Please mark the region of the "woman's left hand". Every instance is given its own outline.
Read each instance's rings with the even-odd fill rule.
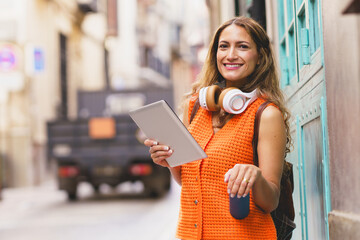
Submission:
[[[228,171],[225,175],[224,181],[228,183],[227,189],[231,197],[233,197],[237,196],[238,198],[243,197],[245,197],[248,193],[249,195],[250,190],[261,174],[261,172],[260,168],[256,167],[255,165],[249,164],[236,164],[233,168],[228,170]]]

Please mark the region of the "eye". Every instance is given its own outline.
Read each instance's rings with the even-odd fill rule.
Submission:
[[[241,44],[240,43],[239,48],[246,49],[250,48],[249,47],[249,46],[245,44]]]
[[[222,49],[223,49],[227,47],[227,44],[222,44],[224,43],[218,45],[220,46],[217,48]]]

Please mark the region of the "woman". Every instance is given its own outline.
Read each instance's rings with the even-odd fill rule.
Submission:
[[[276,239],[276,231],[270,213],[277,207],[280,193],[280,183],[285,154],[289,151],[290,136],[288,119],[289,115],[285,107],[284,102],[275,68],[273,56],[268,36],[261,26],[252,19],[244,17],[237,17],[226,22],[217,30],[210,45],[208,55],[199,79],[193,86],[192,91],[185,100],[184,123],[197,141],[207,154],[208,158],[171,168],[165,160],[172,155],[172,150],[168,146],[160,144],[150,139],[145,140],[145,145],[149,146],[152,159],[155,163],[168,168],[177,182],[182,186],[181,195],[181,203],[177,234],[179,239]],[[211,109],[199,108],[194,118],[190,123],[190,114],[200,93],[200,102],[202,97],[204,88],[213,85],[225,86],[225,90],[233,87],[247,93],[253,93],[246,109],[239,113],[233,114],[217,108],[224,101],[215,94],[215,108]],[[250,194],[250,213],[245,219],[237,220],[231,216],[229,210],[229,197],[244,197]],[[258,167],[254,165],[253,158],[252,142],[255,114],[260,105],[267,100],[272,103],[261,113],[258,143]]]

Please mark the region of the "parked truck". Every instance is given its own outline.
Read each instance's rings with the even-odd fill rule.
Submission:
[[[107,184],[114,187],[121,183],[128,181],[141,181],[144,186],[145,194],[155,197],[165,194],[170,188],[170,174],[168,170],[153,163],[147,148],[143,143],[144,136],[128,114],[129,110],[163,99],[173,106],[173,97],[172,90],[168,88],[148,88],[118,91],[110,91],[110,90],[89,92],[83,91],[78,91],[78,118],[73,120],[61,119],[47,122],[48,150],[48,158],[56,161],[59,189],[66,191],[69,200],[77,200],[77,187],[80,182],[89,182],[93,187],[97,192],[101,184]]]

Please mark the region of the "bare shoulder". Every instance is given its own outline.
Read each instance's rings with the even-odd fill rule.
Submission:
[[[261,116],[260,121],[260,133],[267,134],[281,133],[285,133],[285,123],[284,118],[282,113],[277,107],[273,106],[269,106],[264,109],[264,110]]]
[[[266,155],[270,155],[279,157],[275,159],[283,159],[286,143],[287,136],[286,135],[286,128],[284,118],[282,112],[276,107],[272,106],[268,106],[263,112],[261,116],[260,122],[259,135],[259,139],[260,153],[261,149],[268,153]],[[259,160],[261,155],[259,154]]]
[[[271,106],[266,107],[261,115],[261,121],[262,123],[266,123],[273,124],[277,122],[280,123],[284,123],[284,118],[282,113],[277,107],[273,106],[269,105]]]

